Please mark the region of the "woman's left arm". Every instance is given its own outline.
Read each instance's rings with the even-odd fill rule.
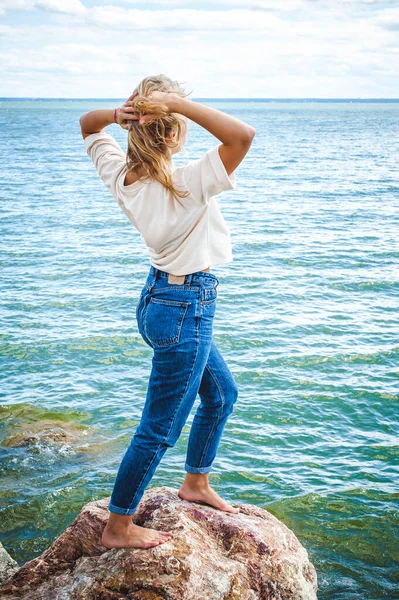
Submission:
[[[114,109],[96,109],[83,114],[79,119],[83,138],[94,133],[102,132],[104,128],[115,122],[125,129],[129,129],[127,120],[138,120],[138,115],[134,113],[134,109],[128,105],[130,102],[138,92],[134,92],[121,107]]]

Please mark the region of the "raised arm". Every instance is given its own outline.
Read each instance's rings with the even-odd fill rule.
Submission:
[[[229,176],[241,162],[247,153],[251,145],[256,132],[255,128],[236,118],[216,109],[208,107],[199,103],[176,96],[171,95],[171,104],[170,108],[171,112],[178,112],[203,127],[223,143],[219,148],[219,153],[226,170]]]
[[[128,120],[136,120],[139,118],[134,114],[134,110],[129,104],[138,93],[139,92],[134,92],[121,107],[114,109],[97,109],[84,113],[79,120],[83,138],[85,138],[93,133],[97,133],[102,132],[104,128],[115,122],[120,125],[123,129],[128,129]]]
[[[93,133],[97,133],[102,132],[104,128],[114,123],[114,109],[96,109],[83,114],[79,119],[83,138],[85,138]]]
[[[255,128],[250,125],[216,109],[208,107],[177,95],[172,92],[166,92],[154,91],[149,96],[150,99],[161,104],[166,107],[168,112],[174,112],[179,113],[203,127],[222,142],[222,145],[218,147],[220,157],[229,176],[241,162],[247,153],[251,145],[256,132]],[[139,122],[142,124],[152,115],[145,116],[141,115]]]

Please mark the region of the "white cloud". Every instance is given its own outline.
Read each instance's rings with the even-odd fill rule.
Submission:
[[[391,8],[384,10],[379,13],[376,18],[376,23],[382,27],[389,30],[398,31],[399,29],[399,8]]]
[[[89,9],[82,13],[74,14],[74,23],[84,22],[88,25],[124,30],[141,31],[186,31],[195,30],[218,31],[253,30],[264,31],[273,31],[274,28],[283,26],[280,18],[269,13],[240,9],[226,11],[224,10],[213,11],[188,9],[157,10],[128,9],[107,5]]]
[[[371,95],[393,97],[398,96],[398,83],[395,74],[398,50],[398,42],[394,24],[399,22],[398,10],[379,0],[337,0],[333,3],[322,0],[255,0],[245,3],[234,0],[219,0],[211,11],[203,1],[201,10],[186,8],[191,4],[177,0],[171,9],[165,2],[165,10],[151,9],[151,0],[147,1],[145,10],[130,7],[135,3],[124,0],[123,6],[99,5],[89,8],[79,1],[40,0],[0,0],[0,8],[18,7],[21,12],[18,27],[8,23],[0,26],[0,35],[3,39],[0,96],[27,95],[85,97],[94,96],[126,97],[141,78],[151,73],[168,73],[172,78],[187,82],[187,92],[194,88],[193,96],[237,96],[274,97]],[[29,13],[34,9],[37,13],[34,26],[29,24]]]
[[[35,2],[35,6],[44,10],[65,13],[79,13],[87,11],[86,7],[82,3],[80,0],[38,0]]]
[[[80,0],[0,0],[0,14],[4,14],[8,10],[16,11],[17,10],[30,11],[38,8],[48,12],[72,13],[83,12],[87,10]]]

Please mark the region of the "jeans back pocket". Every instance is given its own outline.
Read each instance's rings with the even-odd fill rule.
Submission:
[[[178,343],[185,315],[190,302],[179,300],[175,300],[151,297],[144,314],[143,325],[143,330],[145,335],[151,343],[157,346],[167,346]]]

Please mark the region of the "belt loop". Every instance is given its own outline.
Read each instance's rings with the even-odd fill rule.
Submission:
[[[150,283],[149,288],[149,292],[151,292],[156,282],[158,276],[159,270],[158,268],[154,267],[155,272],[154,273],[152,277],[152,281]]]
[[[187,274],[185,278],[185,283],[190,284],[191,284],[193,276],[193,274],[191,273],[189,274]]]

